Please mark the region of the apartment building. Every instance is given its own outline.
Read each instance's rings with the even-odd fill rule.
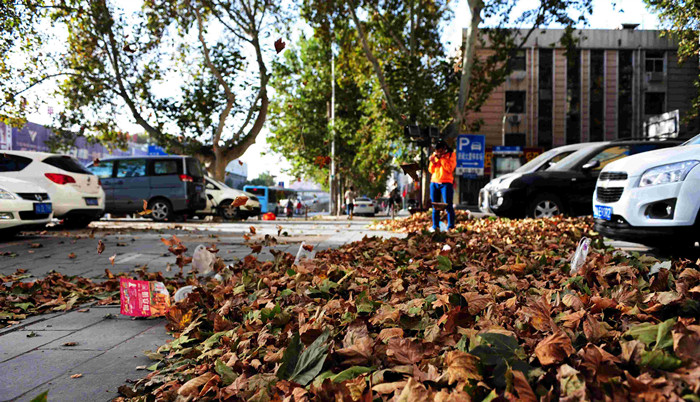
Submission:
[[[480,133],[486,135],[487,145],[502,145],[503,118],[505,114],[505,143],[509,145],[549,148],[573,143],[642,136],[643,122],[650,116],[678,109],[682,120],[691,106],[691,99],[698,93],[694,83],[700,72],[697,59],[678,64],[677,45],[672,38],[661,36],[661,30],[637,30],[634,25],[625,25],[623,29],[615,30],[586,29],[575,32],[580,42],[575,50],[568,52],[559,42],[564,31],[556,29],[538,30],[531,35],[523,49],[514,54],[510,61],[513,71],[504,84],[497,89],[479,111],[471,114],[470,119],[483,119],[484,123]],[[681,126],[681,135],[700,132],[700,123],[697,119]],[[478,49],[477,54],[488,55],[489,49]]]

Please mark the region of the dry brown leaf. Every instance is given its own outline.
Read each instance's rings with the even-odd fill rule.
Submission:
[[[478,366],[479,358],[466,352],[458,351],[452,351],[447,353],[445,361],[447,367],[446,371],[448,376],[448,383],[451,385],[455,383],[463,384],[471,380],[481,380],[482,376],[479,372]]]
[[[217,375],[212,372],[207,372],[197,377],[193,378],[182,385],[178,390],[178,395],[185,396],[195,396],[199,395],[200,386],[201,387],[205,384],[211,379]]]
[[[570,339],[563,331],[558,331],[539,342],[535,348],[535,353],[541,364],[544,365],[559,363],[575,352]]]

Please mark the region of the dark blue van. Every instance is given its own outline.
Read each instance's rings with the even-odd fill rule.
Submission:
[[[130,214],[143,211],[143,200],[147,201],[147,209],[152,210],[150,217],[156,221],[172,220],[177,215],[194,215],[195,211],[202,209],[206,206],[206,196],[204,188],[204,171],[200,162],[193,157],[181,156],[141,156],[139,157],[121,157],[107,158],[91,165],[86,168],[99,177],[106,196],[105,213],[119,215]]]

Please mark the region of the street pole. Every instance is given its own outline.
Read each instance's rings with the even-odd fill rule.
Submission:
[[[331,203],[329,207],[331,216],[335,212],[337,213],[339,209],[333,193],[336,169],[335,158],[335,128],[334,124],[335,118],[335,69],[333,45],[333,40],[331,43],[331,58],[332,80],[331,109],[331,163],[329,183],[329,188]]]

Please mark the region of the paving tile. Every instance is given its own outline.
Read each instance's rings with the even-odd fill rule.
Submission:
[[[75,310],[59,316],[33,324],[24,328],[27,330],[34,330],[71,331],[80,330],[103,320],[106,314],[118,315],[120,311],[120,307],[89,307],[89,311],[84,313]]]
[[[26,393],[31,392],[32,398],[41,392],[33,392],[35,388],[60,375],[70,376],[69,370],[91,358],[97,356],[100,352],[93,351],[47,350],[35,350],[0,364],[0,400],[5,401],[12,400]]]
[[[23,354],[37,348],[69,335],[69,332],[63,331],[43,331],[19,330],[0,336],[0,362],[4,362],[8,360]],[[29,337],[33,332],[34,336]]]
[[[134,320],[125,316],[116,316],[115,318],[104,320],[93,326],[74,332],[58,341],[44,345],[41,349],[82,350],[90,350],[105,351],[113,347],[154,326],[165,324],[165,318],[151,319],[142,319]],[[76,342],[77,346],[67,347],[61,346],[66,342]]]
[[[127,379],[137,379],[147,375],[149,371],[135,370],[139,366],[149,366],[154,363],[142,353],[146,350],[154,351],[172,337],[167,334],[163,325],[158,325],[148,329],[125,342],[106,352],[73,368],[71,373],[82,373],[83,377],[79,379],[71,379],[69,375],[61,376],[51,380],[51,384],[45,384],[18,400],[23,401],[30,401],[32,397],[44,391],[49,390],[48,401],[108,401],[118,396],[118,387],[124,384]]]

